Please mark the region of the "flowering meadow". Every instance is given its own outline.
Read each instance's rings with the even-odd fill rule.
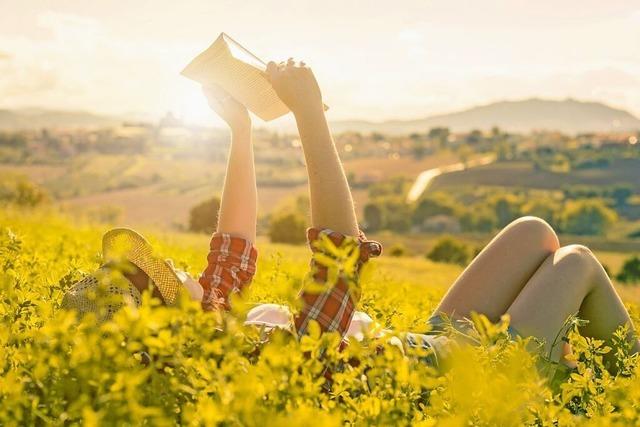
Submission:
[[[621,339],[615,338],[611,346],[570,333],[576,366],[573,370],[549,363],[532,339],[511,341],[506,331],[508,319],[494,325],[479,315],[464,340],[474,345],[457,345],[437,369],[421,361],[426,354],[403,353],[389,343],[389,337],[353,342],[343,351],[338,351],[339,337],[313,329],[301,340],[285,332],[274,332],[265,344],[263,331],[238,321],[255,302],[275,302],[295,306],[295,296],[308,270],[308,248],[258,242],[260,257],[257,276],[243,301],[236,301],[232,314],[203,313],[198,304],[182,298],[176,306],[163,307],[146,295],[140,308],[124,307],[108,322],[98,323],[92,315],[80,319],[59,307],[66,288],[100,265],[100,240],[107,227],[79,223],[44,212],[1,211],[0,216],[0,425],[213,425],[236,426],[384,425],[449,426],[486,425],[640,425],[640,366]],[[373,260],[363,273],[361,307],[383,327],[395,331],[424,331],[430,312],[461,268],[414,258],[387,259]],[[141,230],[160,252],[196,277],[206,262],[207,236]],[[602,353],[615,352],[618,374],[610,374],[603,365]],[[638,306],[628,304],[634,319],[638,323]]]

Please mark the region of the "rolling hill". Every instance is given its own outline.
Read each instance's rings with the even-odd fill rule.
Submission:
[[[392,134],[403,134],[415,132],[424,132],[433,127],[444,126],[456,131],[468,131],[474,129],[491,129],[494,125],[511,132],[528,132],[534,130],[555,130],[568,133],[620,131],[640,130],[640,119],[626,111],[614,108],[598,102],[584,102],[571,99],[559,101],[533,98],[519,101],[503,101],[475,107],[462,111],[413,120],[397,120],[381,122],[355,121],[338,121],[330,123],[334,132],[350,131],[387,133]]]
[[[70,111],[52,110],[33,108],[27,109],[5,110],[0,110],[0,130],[18,130],[48,128],[93,128],[106,127],[120,124],[123,120],[119,118],[96,114],[84,111]]]
[[[403,134],[426,131],[433,127],[442,126],[448,127],[454,131],[466,131],[474,129],[488,129],[497,126],[504,130],[514,132],[528,132],[534,130],[555,130],[568,133],[620,131],[640,130],[640,120],[627,111],[616,109],[598,102],[586,102],[570,99],[560,101],[531,98],[525,100],[497,102],[452,113],[411,120],[395,120],[376,122],[352,120],[332,121],[330,126],[334,132],[355,131],[367,133],[372,131],[391,134]],[[0,110],[0,130],[9,130],[51,128],[93,128],[113,126],[126,121],[124,117],[107,116],[84,111],[67,111],[32,108],[30,109]],[[295,132],[295,126],[289,126],[285,130]]]

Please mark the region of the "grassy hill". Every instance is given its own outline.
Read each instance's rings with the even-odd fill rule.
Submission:
[[[97,425],[257,425],[322,426],[361,425],[527,425],[638,424],[637,396],[640,391],[637,359],[624,359],[629,367],[624,375],[611,376],[604,371],[595,353],[598,343],[587,343],[572,335],[579,367],[570,378],[548,363],[527,342],[506,340],[505,323],[468,332],[477,345],[452,347],[451,354],[437,370],[419,360],[425,353],[403,355],[385,339],[353,343],[343,352],[337,352],[338,336],[313,334],[299,341],[287,333],[274,333],[267,344],[261,343],[261,331],[238,323],[249,306],[236,300],[234,313],[222,316],[202,312],[197,304],[182,299],[175,307],[160,307],[147,297],[140,308],[124,308],[109,322],[97,324],[92,316],[80,320],[59,307],[64,292],[79,278],[99,266],[100,237],[105,227],[74,223],[46,212],[0,211],[0,285],[4,296],[0,300],[0,393],[1,425],[70,424]],[[363,275],[362,308],[383,326],[397,330],[421,330],[435,304],[460,269],[415,258],[383,259],[373,261]],[[308,249],[259,242],[260,267],[245,302],[267,301],[292,304],[308,265]],[[208,236],[144,231],[161,255],[171,257],[176,265],[198,275],[205,263]],[[325,377],[327,366],[331,373],[330,386]],[[631,303],[636,321],[638,307]]]
[[[535,170],[531,162],[501,162],[461,171],[444,174],[435,178],[430,187],[434,190],[464,186],[493,186],[550,189],[561,189],[565,186],[601,186],[628,185],[636,192],[640,193],[640,159],[615,159],[609,167],[578,170],[574,170],[569,173]]]
[[[115,126],[122,123],[122,119],[92,113],[84,111],[63,111],[32,108],[33,109],[0,110],[0,130],[10,131],[30,129],[51,128],[97,128]]]
[[[373,131],[392,134],[406,134],[414,132],[425,132],[434,127],[447,127],[456,132],[469,131],[475,129],[488,130],[495,126],[510,132],[528,132],[536,130],[546,130],[559,131],[572,134],[577,133],[640,130],[640,120],[628,112],[596,102],[586,102],[570,99],[559,101],[532,98],[524,100],[497,102],[456,112],[412,120],[398,120],[381,122],[355,121],[338,121],[331,124],[334,132],[350,131],[369,132]]]

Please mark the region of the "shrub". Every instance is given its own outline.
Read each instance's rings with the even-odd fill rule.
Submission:
[[[4,204],[13,204],[22,207],[34,207],[45,203],[49,201],[49,197],[46,191],[37,185],[29,181],[26,177],[19,175],[8,174],[0,176],[0,201]]]
[[[453,202],[444,197],[425,197],[418,202],[413,213],[413,223],[417,225],[423,224],[424,220],[431,217],[440,215],[453,216],[456,212]]]
[[[199,232],[211,234],[217,229],[218,215],[220,207],[220,200],[217,196],[213,198],[206,200],[195,206],[190,211],[189,226],[189,230],[193,232]]]
[[[437,241],[434,246],[427,255],[427,258],[436,262],[442,262],[461,265],[466,265],[469,259],[470,255],[469,247],[464,243],[451,237],[444,237]]]
[[[404,256],[407,254],[407,250],[406,246],[400,243],[395,243],[397,244],[392,245],[388,250],[389,255],[393,257],[399,257]]]
[[[631,283],[635,284],[640,283],[640,257],[636,255],[626,260],[620,272],[616,277],[618,281],[625,283]]]
[[[306,242],[306,234],[307,222],[303,215],[296,212],[281,212],[273,215],[271,218],[268,232],[271,242],[278,243],[300,244]]]
[[[384,225],[384,221],[383,210],[378,204],[374,203],[369,203],[365,205],[363,215],[364,216],[365,228],[368,231],[374,231],[382,229]]]
[[[573,201],[568,203],[563,216],[563,230],[568,233],[578,235],[601,235],[605,233],[607,229],[617,218],[617,214],[611,209],[606,206],[602,200],[596,199],[591,199],[587,200]]]

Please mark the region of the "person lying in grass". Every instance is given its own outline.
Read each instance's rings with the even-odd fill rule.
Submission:
[[[505,227],[467,267],[451,287],[429,319],[424,333],[397,334],[403,348],[421,347],[433,350],[435,360],[448,340],[439,335],[447,318],[457,326],[474,313],[484,314],[491,322],[498,322],[504,314],[509,316],[511,336],[536,337],[554,362],[562,361],[567,349],[557,344],[559,336],[565,333],[567,319],[574,315],[586,321],[580,328],[584,336],[608,341],[619,326],[629,327],[628,339],[635,353],[640,349],[629,315],[602,266],[588,248],[577,245],[561,246],[553,229],[541,219],[524,216]],[[260,305],[248,313],[247,324],[289,328],[299,336],[305,335],[312,320],[325,332],[337,332],[346,339],[357,334],[372,323],[366,314],[355,311],[359,301],[358,271],[369,258],[381,255],[380,243],[367,240],[359,229],[350,190],[325,117],[321,92],[313,73],[306,65],[289,59],[286,63],[268,63],[267,74],[278,95],[294,114],[299,132],[308,172],[312,228],[307,232],[312,253],[312,279],[300,292],[301,309],[291,316],[286,308],[268,304]],[[220,208],[217,232],[213,234],[207,259],[208,265],[197,282],[156,257],[144,239],[131,230],[115,229],[106,234],[103,243],[104,266],[100,271],[107,274],[123,256],[129,261],[129,269],[124,273],[129,285],[124,294],[139,303],[139,293],[151,287],[155,296],[172,305],[180,288],[184,285],[193,297],[201,301],[204,310],[229,310],[233,293],[240,293],[249,285],[256,270],[257,251],[254,246],[257,216],[256,185],[251,138],[251,120],[246,108],[218,87],[203,89],[211,107],[230,127],[232,140]],[[94,289],[98,280],[94,274],[73,287],[65,297],[63,306],[91,312],[96,306],[87,298],[87,289]],[[110,316],[117,305],[105,315]]]

